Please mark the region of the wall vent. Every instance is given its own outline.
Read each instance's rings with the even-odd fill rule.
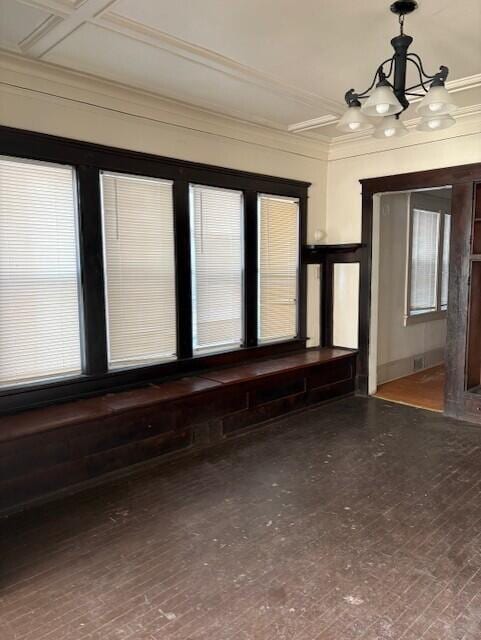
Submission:
[[[413,360],[413,370],[416,371],[420,370],[425,368],[424,355],[419,355],[421,356],[415,356]]]

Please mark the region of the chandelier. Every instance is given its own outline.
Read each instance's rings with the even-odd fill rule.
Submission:
[[[456,120],[450,115],[456,108],[445,85],[449,69],[445,66],[441,66],[436,74],[430,75],[425,72],[421,58],[415,53],[408,53],[409,47],[413,41],[412,37],[404,33],[404,17],[418,8],[416,0],[398,0],[390,6],[392,12],[398,15],[401,33],[390,41],[394,51],[394,55],[380,64],[377,69],[372,83],[364,92],[357,92],[352,88],[344,95],[348,108],[337,125],[342,132],[354,132],[367,129],[375,126],[373,136],[379,138],[399,137],[407,134],[408,130],[400,119],[400,114],[410,106],[408,98],[422,98],[417,107],[417,112],[422,117],[416,129],[423,131],[434,131],[450,127]],[[419,81],[415,84],[406,88],[406,77],[409,63],[414,68]],[[376,127],[367,116],[372,116],[378,121]]]

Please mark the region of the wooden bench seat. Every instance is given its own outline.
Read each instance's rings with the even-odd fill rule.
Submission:
[[[5,511],[65,488],[76,486],[102,475],[157,456],[208,446],[279,415],[330,398],[353,392],[356,352],[344,349],[317,349],[202,373],[188,377],[140,388],[28,411],[0,418],[0,511]]]

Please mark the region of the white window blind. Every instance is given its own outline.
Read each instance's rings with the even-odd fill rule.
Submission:
[[[0,158],[0,386],[28,383],[47,378],[73,375],[82,372],[79,309],[79,285],[77,251],[77,221],[74,173],[71,167],[5,158]]]
[[[103,173],[101,177],[102,191],[104,238],[104,249],[109,365],[110,369],[153,363],[175,358],[176,350],[176,308],[172,182],[156,179],[109,173]]]
[[[410,302],[410,314],[414,315],[437,310],[438,256],[440,237],[440,213],[413,208],[412,213],[411,269]]]
[[[243,200],[241,192],[193,185],[191,189],[191,240],[192,274],[193,330],[193,344],[195,352],[209,352],[241,345],[243,332],[242,320],[243,276],[243,240],[242,236]]]
[[[448,214],[443,214],[444,219],[443,236],[442,272],[441,291],[441,310],[446,310],[448,301],[448,291],[449,269],[450,243],[450,236],[451,216]]]
[[[298,248],[299,204],[298,200],[262,195],[259,199],[258,216],[259,270],[258,283],[259,305],[258,331],[260,341],[271,341],[295,337],[297,333],[297,298],[299,257]]]

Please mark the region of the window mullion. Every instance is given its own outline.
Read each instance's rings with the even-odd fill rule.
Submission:
[[[174,226],[175,248],[176,294],[177,324],[177,355],[179,359],[191,358],[193,354],[192,315],[192,294],[190,228],[189,197],[189,182],[184,180],[175,180],[173,192],[174,204]]]
[[[249,347],[257,346],[258,342],[258,227],[258,194],[254,191],[249,190],[244,192],[244,346]]]
[[[104,279],[101,211],[99,170],[93,167],[85,166],[78,166],[77,171],[77,176],[79,211],[79,250],[82,285],[84,373],[93,375],[104,374],[107,370],[107,340],[106,325]]]

